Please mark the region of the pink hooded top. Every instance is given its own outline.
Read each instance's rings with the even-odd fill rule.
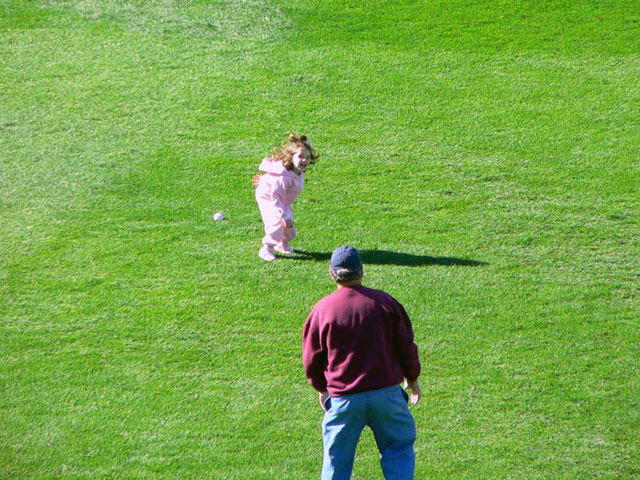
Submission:
[[[270,158],[264,158],[259,166],[259,170],[266,173],[260,177],[260,181],[256,191],[256,197],[259,203],[264,205],[268,205],[272,215],[277,218],[285,220],[292,220],[293,216],[290,207],[302,191],[304,186],[304,173],[298,175],[291,170],[287,170],[280,161]]]

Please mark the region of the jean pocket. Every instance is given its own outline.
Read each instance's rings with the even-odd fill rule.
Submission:
[[[331,398],[332,397],[328,396],[327,397],[324,401],[324,407],[326,412],[328,412],[330,410],[331,406]]]
[[[407,391],[404,388],[400,387],[401,392],[404,399],[405,403],[408,403],[409,401],[409,395]]]
[[[385,392],[385,394],[388,400],[393,403],[397,403],[402,404],[400,403],[408,404],[409,400],[409,394],[405,389],[398,385],[397,387],[391,388]]]

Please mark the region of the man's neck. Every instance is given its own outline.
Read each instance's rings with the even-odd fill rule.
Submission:
[[[347,287],[358,286],[362,285],[362,279],[358,279],[356,280],[352,280],[347,282],[341,283],[337,283],[337,286],[338,290],[344,287]]]

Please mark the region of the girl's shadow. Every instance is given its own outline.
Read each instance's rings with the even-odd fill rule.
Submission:
[[[487,264],[480,261],[450,257],[436,257],[395,252],[383,250],[361,250],[359,251],[363,264],[393,265],[406,266],[441,265],[448,266],[482,266]],[[331,253],[317,252],[310,252],[299,250],[295,250],[295,255],[287,258],[302,260],[327,261],[331,258]]]

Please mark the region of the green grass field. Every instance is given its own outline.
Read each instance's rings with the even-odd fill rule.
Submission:
[[[302,370],[300,344],[302,323],[315,302],[335,288],[327,274],[330,251],[347,242],[361,249],[368,286],[386,290],[402,302],[412,318],[423,365],[423,402],[413,410],[419,430],[416,479],[639,479],[640,473],[640,5],[639,1],[522,1],[186,0],[2,0],[0,8],[0,479],[319,479],[321,461],[320,408]],[[291,129],[308,135],[321,157],[294,209],[300,234],[293,246],[303,254],[269,264],[256,257],[263,231],[250,180],[260,161]],[[366,431],[359,446],[353,479],[382,479],[373,435]],[[229,217],[221,223],[211,220],[217,210]]]

